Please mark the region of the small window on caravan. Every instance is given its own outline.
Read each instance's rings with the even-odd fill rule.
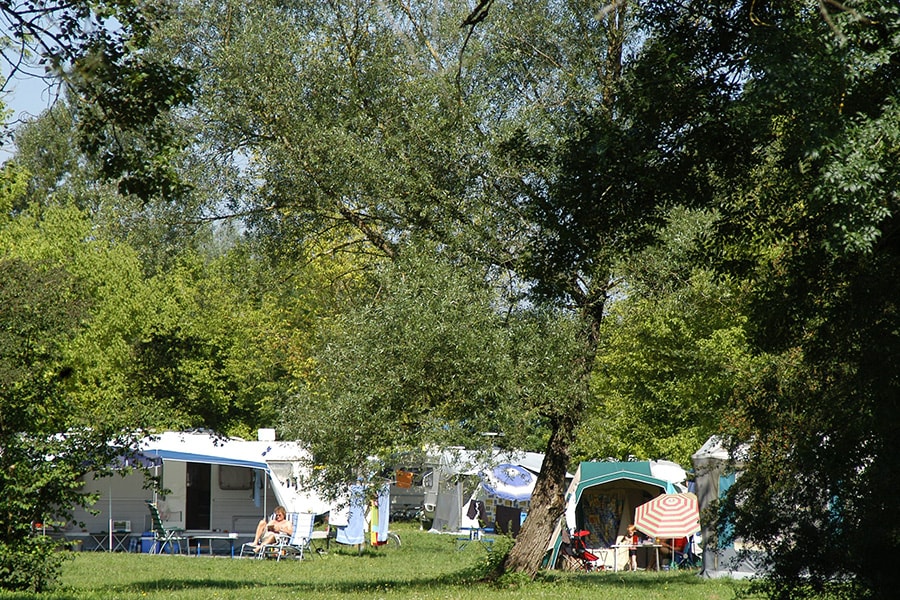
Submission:
[[[246,467],[240,467],[221,465],[219,468],[219,488],[222,490],[248,490],[252,489],[253,479],[253,470]]]

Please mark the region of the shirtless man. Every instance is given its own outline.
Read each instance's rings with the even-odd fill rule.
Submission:
[[[291,535],[293,531],[292,524],[286,517],[286,509],[282,506],[277,506],[274,510],[274,519],[268,522],[264,519],[259,522],[253,544],[253,546],[257,551],[264,545],[272,544],[275,540],[277,534]]]

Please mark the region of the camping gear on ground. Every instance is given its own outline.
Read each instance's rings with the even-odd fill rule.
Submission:
[[[484,528],[515,537],[518,533],[530,507],[530,501],[537,478],[535,473],[520,464],[509,462],[502,462],[496,465],[478,468],[477,484],[468,501],[463,505],[454,505],[454,511],[460,515],[458,529],[467,530]]]
[[[255,558],[260,558],[263,556],[257,551],[262,547],[258,542],[261,540],[254,540],[242,544],[239,556],[242,558],[247,554]],[[292,523],[292,527],[296,527],[296,517],[297,513],[287,512],[284,518]],[[275,512],[266,517],[265,522],[272,522],[275,518]],[[276,541],[278,535],[276,533]]]
[[[304,551],[309,549],[315,519],[315,515],[308,513],[292,513],[286,515],[292,526],[291,535],[276,533],[275,538],[271,543],[256,545],[252,543],[246,543],[242,545],[240,556],[242,557],[246,554],[250,555],[257,559],[272,558],[279,560],[286,557],[291,556],[302,560]]]
[[[527,513],[530,503],[530,493],[522,500],[503,498],[488,490],[484,480],[495,466],[506,464],[513,465],[533,474],[539,473],[544,454],[494,449],[490,451],[447,448],[433,453],[423,466],[422,487],[424,494],[422,505],[422,518],[423,528],[442,533],[466,531],[473,529],[494,527],[495,506],[505,505],[520,509],[523,513]],[[468,517],[467,513],[472,499],[483,503],[485,510],[478,514],[478,520]],[[497,477],[496,486],[502,495],[504,487]],[[525,497],[517,491],[515,495]]]
[[[274,553],[277,560],[288,557],[293,557],[299,560],[303,560],[303,554],[310,549],[315,520],[315,515],[310,513],[302,513],[297,514],[291,536],[281,536],[280,539],[276,539],[277,544],[274,548]]]
[[[669,549],[672,554],[670,558],[670,565],[676,564],[675,547],[676,539],[687,538],[700,530],[698,501],[696,495],[688,492],[678,494],[663,494],[637,507],[635,511],[634,525],[640,531],[653,538],[667,540]]]
[[[695,535],[679,539],[685,543],[679,547],[678,540],[676,542],[673,554],[672,566],[676,569],[690,569],[700,567],[700,558],[694,550],[694,542],[695,538],[698,534]]]
[[[564,561],[563,566],[565,570],[581,570],[585,571],[602,570],[606,567],[595,563],[601,558],[587,549],[585,540],[589,537],[591,531],[583,530],[578,530],[570,533],[566,530],[563,533],[563,543],[561,549],[561,553]]]
[[[276,534],[275,539],[271,544],[262,545],[256,554],[257,558],[275,558],[277,562],[283,558],[292,557],[302,561],[304,551],[309,549],[315,519],[315,515],[308,513],[290,513],[289,518],[292,524],[292,535]]]

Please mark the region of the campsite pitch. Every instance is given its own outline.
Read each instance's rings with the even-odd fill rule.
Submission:
[[[532,582],[511,576],[494,585],[477,581],[488,562],[488,551],[476,544],[457,551],[456,536],[421,533],[411,525],[400,525],[403,546],[364,550],[361,554],[353,549],[333,546],[326,556],[312,555],[302,561],[263,561],[210,557],[81,552],[65,563],[61,582],[54,591],[39,596],[45,600],[186,599],[190,600],[264,598],[270,599],[371,598],[480,600],[486,597],[506,599],[554,598],[604,600],[727,600],[746,590],[746,584],[732,581],[699,579],[694,572],[630,573],[582,573],[548,572]],[[29,594],[0,592],[0,600],[34,598]]]

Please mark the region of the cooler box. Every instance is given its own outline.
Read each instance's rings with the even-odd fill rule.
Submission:
[[[154,542],[154,536],[152,532],[143,532],[141,538],[141,553],[149,553],[152,551]]]

